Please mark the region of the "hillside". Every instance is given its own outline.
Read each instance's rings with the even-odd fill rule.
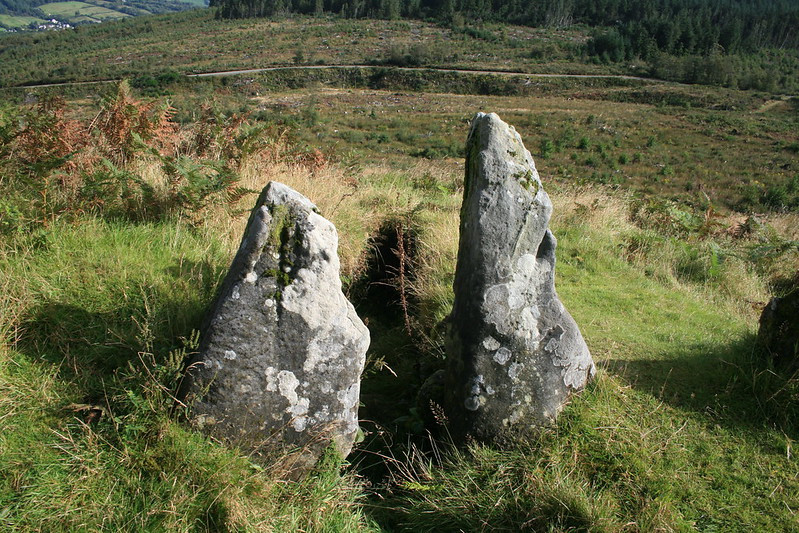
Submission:
[[[177,12],[207,5],[206,0],[140,0],[112,1],[100,0],[49,2],[45,0],[1,0],[0,5],[0,31],[17,31],[66,29],[80,25],[104,22],[145,15]]]
[[[0,85],[4,86],[158,75],[170,70],[179,73],[219,71],[295,65],[379,65],[497,70],[535,73],[626,74],[687,83],[764,91],[773,94],[791,94],[799,91],[799,51],[793,44],[792,28],[778,46],[767,40],[725,49],[720,45],[697,49],[673,43],[673,47],[660,50],[655,44],[643,51],[625,47],[629,37],[614,36],[619,30],[600,21],[582,24],[546,25],[513,25],[485,18],[375,20],[366,18],[350,18],[324,13],[313,15],[282,13],[269,18],[218,19],[217,8],[158,16],[131,17],[69,31],[49,32],[45,36],[16,34],[0,36]],[[775,23],[770,28],[780,36],[783,26]],[[707,25],[692,30],[701,35]],[[771,22],[777,15],[767,10]],[[670,32],[682,35],[675,26]]]
[[[774,368],[753,349],[759,313],[770,297],[788,292],[799,282],[799,103],[795,97],[758,91],[613,77],[622,67],[587,62],[575,51],[592,36],[583,27],[552,31],[487,23],[479,35],[427,22],[298,17],[285,20],[220,20],[202,10],[106,23],[68,32],[6,36],[0,39],[0,339],[0,528],[4,531],[543,531],[792,531],[799,511],[799,467],[794,447],[799,436],[799,378]],[[372,334],[359,415],[364,439],[345,461],[328,453],[307,480],[285,481],[277,470],[185,427],[174,399],[184,358],[196,349],[201,321],[237,248],[254,196],[270,179],[286,183],[309,197],[338,228],[343,287]],[[509,447],[451,446],[445,418],[425,428],[415,401],[421,382],[443,364],[441,321],[450,311],[463,183],[463,149],[470,118],[478,111],[494,111],[520,132],[555,206],[551,227],[558,240],[556,280],[559,295],[579,325],[599,369],[597,379],[538,438]],[[605,74],[598,78],[543,77],[399,68],[399,64],[544,73]],[[269,66],[309,67],[377,62],[350,68],[294,69],[190,79],[181,73]],[[10,87],[30,82],[113,78],[129,75],[130,82],[31,88]]]
[[[216,20],[212,10],[198,10],[178,14],[139,18],[83,28],[78,31],[6,36],[0,42],[0,82],[3,86],[64,81],[79,81],[162,74],[168,72],[186,73],[245,69],[272,66],[372,64],[404,64],[408,66],[439,66],[479,69],[583,73],[618,72],[611,68],[587,65],[581,60],[579,47],[587,38],[585,30],[575,29],[552,33],[532,28],[496,25],[485,27],[483,35],[475,36],[422,21],[393,21],[300,17],[278,20],[264,19]],[[547,52],[534,59],[530,52],[538,47]]]

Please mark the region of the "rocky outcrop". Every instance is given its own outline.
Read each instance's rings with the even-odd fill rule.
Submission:
[[[552,205],[542,186],[531,155],[525,148],[518,133],[494,114],[479,113],[473,121],[467,142],[466,179],[461,215],[459,248],[454,286],[455,297],[453,310],[448,319],[446,394],[444,401],[452,432],[456,435],[499,442],[533,433],[538,427],[552,424],[571,394],[582,389],[596,371],[591,356],[575,322],[557,297],[554,281],[556,239],[548,228]]]
[[[262,192],[251,215],[240,246],[207,321],[199,352],[188,368],[181,395],[191,408],[192,422],[213,436],[257,454],[279,457],[293,474],[309,469],[331,442],[345,456],[349,453],[358,430],[357,415],[361,375],[369,342],[369,333],[342,292],[339,275],[338,240],[334,225],[319,214],[315,206],[305,197],[286,186],[272,181]]]
[[[776,369],[791,372],[799,370],[799,288],[783,297],[775,297],[767,304],[762,313],[759,322],[758,343],[765,355]]]

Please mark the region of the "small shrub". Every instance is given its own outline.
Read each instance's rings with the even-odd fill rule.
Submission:
[[[799,211],[799,174],[780,183],[764,184],[757,181],[741,186],[739,190],[741,197],[738,208],[749,211]]]
[[[541,141],[541,157],[546,158],[550,158],[551,154],[555,152],[555,143],[552,142],[552,140],[547,138]]]

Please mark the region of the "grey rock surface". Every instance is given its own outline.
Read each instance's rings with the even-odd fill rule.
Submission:
[[[447,321],[447,367],[445,405],[453,435],[500,443],[533,434],[540,427],[552,424],[572,393],[581,390],[595,373],[595,367],[585,342],[575,322],[557,297],[554,281],[556,239],[548,228],[552,207],[551,201],[543,189],[533,160],[517,132],[494,114],[479,113],[473,120],[467,142],[465,191],[461,212],[459,251],[454,286],[455,298],[452,312]]]
[[[262,192],[251,215],[243,239],[207,320],[198,354],[191,362],[180,394],[191,408],[191,421],[210,434],[250,452],[272,459],[279,458],[291,473],[300,473],[311,467],[331,442],[344,457],[350,452],[357,433],[360,381],[370,334],[342,292],[337,251],[338,237],[333,224],[318,214],[316,207],[304,196],[284,185],[271,181]]]

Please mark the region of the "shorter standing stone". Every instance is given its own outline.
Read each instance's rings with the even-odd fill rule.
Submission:
[[[465,188],[461,215],[459,248],[455,278],[453,311],[448,318],[447,358],[448,362],[444,402],[452,433],[457,437],[471,436],[481,440],[503,443],[534,433],[538,427],[552,424],[572,393],[581,390],[596,371],[591,356],[576,324],[558,298],[554,287],[555,239],[548,226],[553,206],[542,186],[531,155],[524,146],[518,133],[493,114],[479,113],[473,120],[467,142]]]
[[[310,469],[331,442],[344,457],[350,452],[357,433],[360,381],[370,334],[341,290],[336,230],[308,199],[284,185],[272,181],[263,190],[251,215],[241,244],[207,320],[198,355],[190,362],[181,394],[192,411],[192,421],[205,432],[257,455],[280,459],[293,476]]]

